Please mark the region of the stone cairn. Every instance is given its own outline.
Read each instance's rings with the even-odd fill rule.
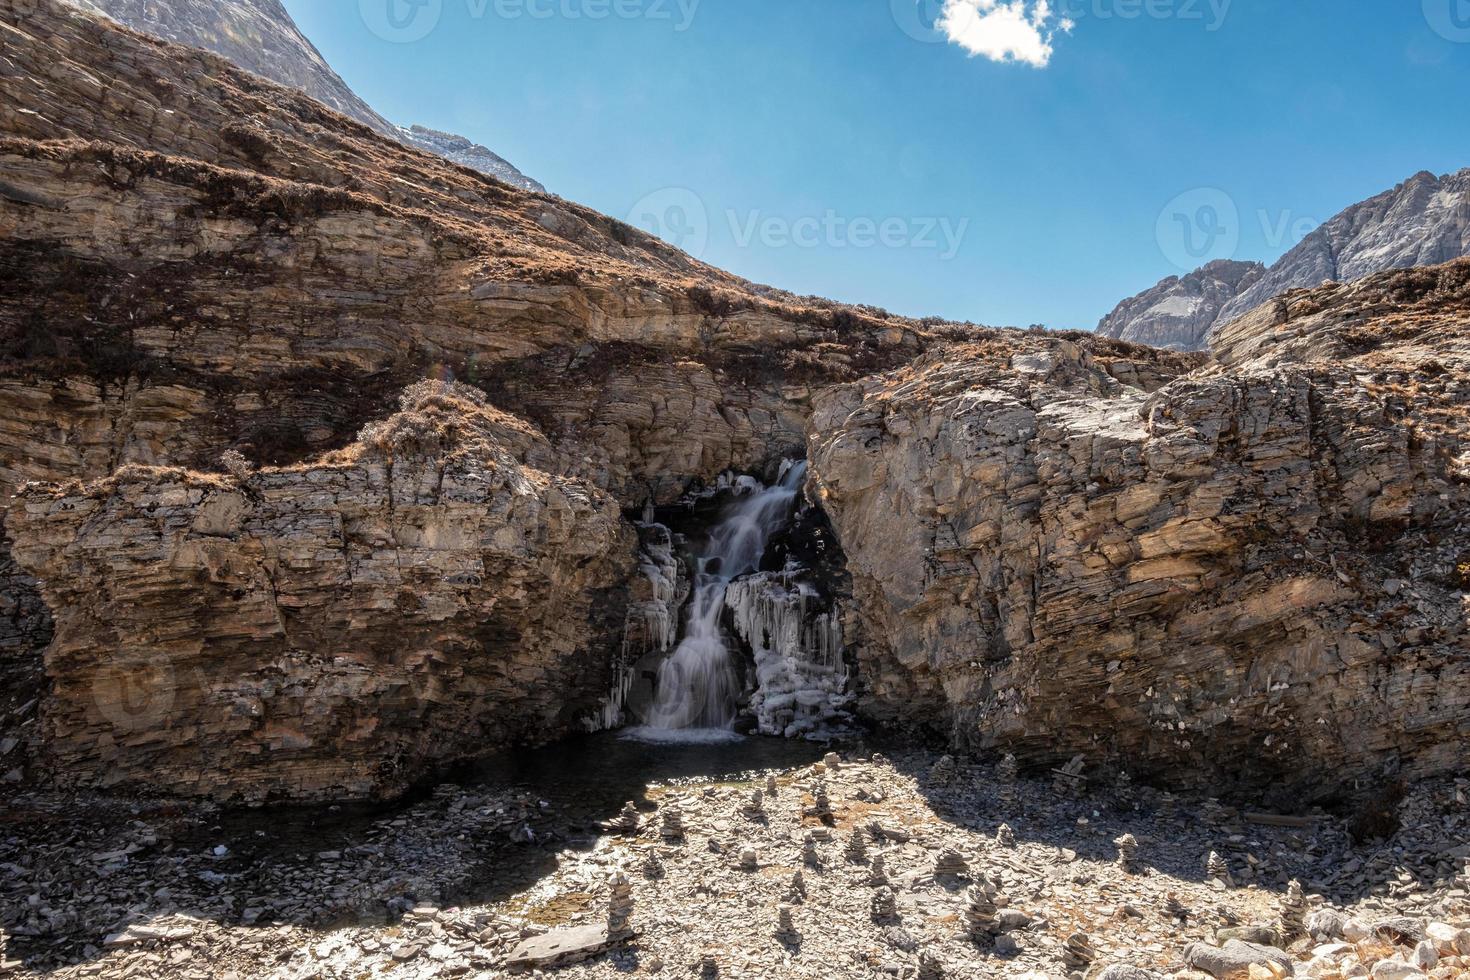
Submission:
[[[1132,778],[1126,770],[1120,770],[1115,781],[1115,793],[1120,804],[1126,809],[1133,809],[1135,802],[1135,792]]]
[[[996,842],[1000,845],[1007,848],[1015,846],[1016,840],[1014,832],[1008,824],[1002,823],[997,830],[996,837]]]
[[[834,817],[834,811],[831,801],[824,784],[818,781],[813,788],[813,804],[807,811],[807,815],[812,816],[825,823],[831,823]]]
[[[897,919],[897,906],[895,894],[891,888],[884,886],[875,890],[871,899],[870,906],[871,917],[876,922],[880,923],[891,922]]]
[[[1229,887],[1233,885],[1233,880],[1230,873],[1228,865],[1222,857],[1215,851],[1210,851],[1206,861],[1206,873],[1208,878]]]
[[[1279,927],[1284,941],[1288,943],[1305,933],[1305,920],[1307,909],[1307,901],[1301,883],[1296,880],[1292,880],[1281,903],[1279,913]]]
[[[645,877],[652,880],[662,879],[665,874],[665,867],[658,854],[656,849],[651,848],[647,851],[641,867]]]
[[[860,829],[854,829],[849,838],[844,854],[847,861],[857,864],[865,864],[868,860],[868,851],[864,832]]]
[[[829,771],[835,772],[838,771],[842,764],[841,756],[836,752],[829,752],[824,755],[823,762]]]
[[[1137,858],[1138,842],[1132,833],[1126,833],[1113,841],[1118,850],[1117,863],[1120,869],[1129,874],[1135,874],[1138,869],[1138,862]]]
[[[1085,973],[1098,956],[1098,952],[1094,946],[1089,936],[1081,932],[1075,932],[1066,939],[1063,946],[1062,957],[1063,965],[1070,971]]]
[[[1225,809],[1217,798],[1209,798],[1201,805],[1200,814],[1206,825],[1216,828],[1223,826],[1225,822]]]
[[[814,834],[808,833],[803,840],[801,855],[802,861],[809,866],[816,867],[820,866],[821,862],[821,858],[817,848],[817,842]]]
[[[869,887],[879,888],[888,886],[890,882],[886,872],[886,859],[882,853],[874,855],[870,866],[869,879]]]
[[[768,774],[766,778],[765,787],[765,794],[770,797],[775,797],[778,795],[779,787],[777,779],[774,774]]]
[[[742,806],[741,813],[748,821],[759,822],[767,818],[764,806],[764,796],[761,790],[757,789],[751,792]]]
[[[777,938],[788,942],[796,939],[798,935],[794,922],[793,911],[793,905],[784,902],[778,905],[777,916],[777,927],[776,934]]]
[[[807,896],[807,889],[803,872],[798,868],[794,873],[788,887],[786,901],[791,904],[801,904]]]
[[[970,888],[967,893],[967,903],[964,914],[965,924],[965,935],[975,942],[983,942],[991,940],[999,933],[998,916],[998,908],[995,902],[995,890],[993,885],[983,879],[978,884]]]
[[[685,829],[682,812],[676,808],[668,808],[662,811],[661,820],[661,834],[664,839],[672,841],[684,840],[685,836]]]
[[[1164,909],[1166,914],[1170,917],[1177,920],[1183,924],[1187,924],[1192,915],[1191,911],[1181,903],[1174,892],[1168,892],[1166,898]]]
[[[741,870],[747,872],[754,872],[759,870],[759,856],[757,850],[753,847],[745,847],[740,850],[738,858],[738,865]]]
[[[933,872],[935,877],[955,877],[967,875],[969,869],[964,857],[952,849],[946,849],[938,857]]]
[[[610,896],[607,920],[607,932],[610,940],[625,939],[633,934],[631,923],[634,907],[632,883],[625,874],[618,872],[610,880]]]
[[[1008,810],[1014,810],[1017,800],[1018,764],[1014,755],[1007,753],[996,768],[997,790],[998,798]]]
[[[1085,768],[1085,759],[1081,756],[1076,756],[1067,765],[1053,771],[1053,790],[1057,796],[1066,799],[1076,799],[1082,797],[1087,783],[1082,774]]]
[[[948,787],[953,784],[957,774],[956,762],[952,756],[946,754],[938,759],[931,768],[929,774],[929,784],[939,787]]]
[[[623,835],[635,835],[639,832],[640,820],[640,814],[634,802],[630,801],[625,804],[619,815],[610,825],[610,830]]]
[[[917,976],[918,980],[944,980],[945,972],[939,959],[931,954],[921,952],[920,956]]]
[[[1161,794],[1158,804],[1157,815],[1160,820],[1172,823],[1177,819],[1178,806],[1176,796],[1166,791]]]

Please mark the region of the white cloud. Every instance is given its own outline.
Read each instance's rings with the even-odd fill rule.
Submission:
[[[944,0],[944,6],[936,24],[952,42],[964,48],[972,55],[979,55],[998,62],[1020,62],[1041,68],[1048,66],[1053,52],[1053,39],[1057,33],[1068,33],[1074,25],[1070,19],[1055,15],[1048,0]]]

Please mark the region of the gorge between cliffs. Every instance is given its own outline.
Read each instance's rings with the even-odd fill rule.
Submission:
[[[1321,945],[1385,943],[1380,959],[1414,956],[1427,941],[1435,962],[1395,977],[1470,969],[1470,258],[1288,291],[1216,328],[1208,352],[1176,353],[1077,332],[993,328],[906,317],[758,286],[697,261],[658,239],[554,195],[514,187],[385,135],[211,54],[157,41],[54,0],[0,0],[0,971],[39,976],[477,976],[579,963],[569,975],[932,976],[927,961],[967,962],[981,976],[1256,976],[1249,968],[1304,970]],[[638,948],[619,906],[634,874],[649,919]],[[1246,973],[1215,972],[1213,956],[1235,942],[1258,950]],[[1315,933],[1275,906],[1311,890]],[[806,953],[774,915],[805,918]],[[584,949],[537,954],[590,928]]]

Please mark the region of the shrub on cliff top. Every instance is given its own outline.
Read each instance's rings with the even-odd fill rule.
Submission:
[[[522,451],[539,437],[539,433],[528,424],[491,406],[483,392],[469,385],[427,379],[408,386],[399,397],[399,411],[390,418],[372,423],[362,429],[357,440],[362,451],[381,454],[393,458],[438,456],[471,446],[494,446]]]

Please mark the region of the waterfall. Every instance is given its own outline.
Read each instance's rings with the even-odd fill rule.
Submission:
[[[806,463],[785,463],[777,484],[767,488],[746,477],[736,484],[740,494],[724,517],[712,528],[705,552],[697,557],[697,568],[682,641],[659,668],[656,697],[646,720],[649,730],[729,729],[736,717],[743,690],[735,652],[727,648],[720,626],[728,589],[736,578],[758,571],[769,541],[789,520],[806,471]]]

